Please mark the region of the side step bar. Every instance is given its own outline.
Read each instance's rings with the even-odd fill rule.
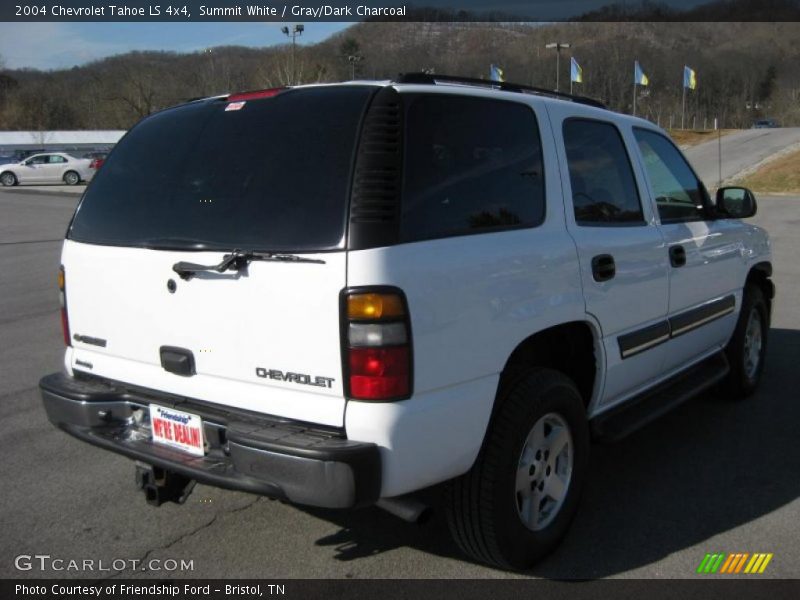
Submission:
[[[726,355],[721,351],[717,353],[642,394],[627,401],[618,407],[613,408],[593,418],[591,422],[592,432],[595,438],[604,441],[615,441],[621,439],[719,382],[727,375],[730,369]]]

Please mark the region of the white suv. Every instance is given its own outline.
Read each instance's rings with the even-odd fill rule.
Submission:
[[[86,193],[67,232],[60,276],[67,372],[40,381],[49,420],[78,439],[137,460],[136,478],[151,504],[184,500],[195,481],[316,506],[344,508],[376,504],[410,520],[419,515],[421,503],[411,493],[445,482],[448,518],[456,541],[472,558],[502,567],[525,568],[551,550],[568,529],[586,476],[591,438],[619,438],[712,384],[732,398],[753,393],[762,372],[772,298],[770,243],[765,231],[738,220],[756,213],[754,196],[743,188],[721,188],[714,202],[670,138],[650,122],[610,112],[591,100],[508,84],[417,74],[389,82],[365,82],[268,90],[199,100],[148,116],[123,137]]]

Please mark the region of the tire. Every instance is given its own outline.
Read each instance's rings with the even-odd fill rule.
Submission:
[[[0,176],[0,182],[3,186],[8,187],[16,186],[18,182],[16,176],[11,172],[3,172]]]
[[[73,171],[69,171],[64,174],[63,179],[66,184],[71,186],[78,185],[81,180],[80,176],[77,172]]]
[[[448,485],[445,497],[448,524],[455,541],[464,553],[477,561],[502,568],[518,570],[527,569],[554,549],[564,536],[575,514],[586,473],[590,445],[588,425],[583,401],[574,383],[561,373],[548,369],[534,369],[521,374],[498,398],[499,406],[478,457],[471,470]],[[558,443],[547,444],[563,438],[566,430],[568,445],[557,455]],[[558,487],[554,477],[561,481],[564,491],[556,501]],[[547,446],[554,450],[551,458],[540,451]],[[540,509],[535,515],[533,507],[538,505]]]
[[[720,389],[726,399],[739,400],[750,396],[755,392],[760,382],[764,366],[770,319],[769,310],[763,293],[760,287],[751,284],[745,287],[741,310],[734,333],[725,350],[730,366],[730,372],[721,384]]]

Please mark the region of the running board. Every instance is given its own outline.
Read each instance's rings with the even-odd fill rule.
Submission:
[[[618,441],[722,380],[730,370],[726,355],[721,351],[706,359],[651,389],[595,417],[591,422],[593,436],[597,439],[605,441]]]

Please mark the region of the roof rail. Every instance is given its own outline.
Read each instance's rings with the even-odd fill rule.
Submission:
[[[439,82],[492,88],[510,92],[524,93],[548,97],[567,100],[599,108],[608,108],[603,102],[592,98],[508,82],[500,82],[466,77],[425,73],[421,72],[413,72],[411,73],[402,73],[392,81],[399,84],[413,84],[434,85]]]

